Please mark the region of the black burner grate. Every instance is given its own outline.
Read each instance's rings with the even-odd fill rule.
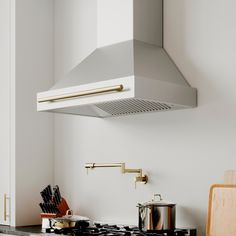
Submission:
[[[54,229],[54,233],[59,234],[61,234],[73,236],[197,236],[196,229],[177,229],[173,231],[167,232],[144,232],[140,231],[138,227],[125,226],[121,226],[104,224],[96,224],[92,227],[87,226],[85,227],[81,227],[81,225],[78,227],[61,229],[59,230]]]

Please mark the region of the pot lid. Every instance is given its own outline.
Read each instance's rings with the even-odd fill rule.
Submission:
[[[84,216],[76,215],[65,215],[65,216],[54,218],[53,219],[54,221],[61,222],[68,221],[66,222],[70,222],[85,221],[89,221],[89,218]]]
[[[140,205],[145,207],[148,206],[175,206],[176,204],[162,199],[162,198],[161,194],[154,194],[154,196],[152,200],[143,204]]]

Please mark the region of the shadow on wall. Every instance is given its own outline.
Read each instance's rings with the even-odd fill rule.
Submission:
[[[178,216],[178,212],[181,212],[182,217],[189,218],[191,219],[191,221],[196,228],[197,226],[197,235],[206,235],[205,232],[205,230],[202,225],[199,224],[199,222],[202,222],[203,217],[205,220],[205,211],[202,210],[198,208],[188,207],[182,206],[178,206],[177,218]],[[188,227],[187,224],[186,227]],[[194,206],[194,201],[193,204]]]
[[[217,38],[214,43],[208,39],[211,38],[211,30],[208,21],[209,14],[214,11],[212,8],[212,4],[206,3],[206,1],[190,1],[174,2],[170,0],[166,0],[164,10],[165,17],[164,26],[164,48],[176,64],[192,87],[198,88],[198,106],[204,106],[210,103],[213,103],[223,97],[224,90],[217,83],[218,79],[222,79],[221,74],[224,71],[219,71],[220,68],[212,61],[217,60],[217,57],[221,57],[218,53],[215,58],[212,58],[212,51],[218,51]]]

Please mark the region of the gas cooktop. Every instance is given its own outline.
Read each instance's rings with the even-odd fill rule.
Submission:
[[[52,232],[57,234],[61,234],[75,236],[197,236],[197,234],[196,229],[176,229],[173,231],[166,232],[156,231],[144,232],[140,231],[138,227],[129,226],[125,226],[111,225],[105,224],[95,223],[92,227],[83,225],[84,226],[78,226],[73,228],[55,229],[52,231],[49,230],[48,232]]]

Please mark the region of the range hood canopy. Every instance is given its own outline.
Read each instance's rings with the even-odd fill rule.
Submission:
[[[162,0],[126,0],[131,2],[131,14],[130,21],[132,25],[132,39],[124,40],[107,45],[106,40],[98,40],[98,48],[93,52],[78,65],[63,79],[55,84],[49,91],[38,93],[37,99],[38,111],[47,111],[99,117],[115,116],[155,111],[160,111],[182,109],[196,106],[197,96],[197,91],[189,85],[181,73],[163,48],[162,43],[162,24],[163,4]],[[110,11],[115,2],[119,2],[124,0],[98,0],[98,22],[104,22],[104,18],[108,10]],[[98,30],[102,39],[104,32],[104,27]]]

